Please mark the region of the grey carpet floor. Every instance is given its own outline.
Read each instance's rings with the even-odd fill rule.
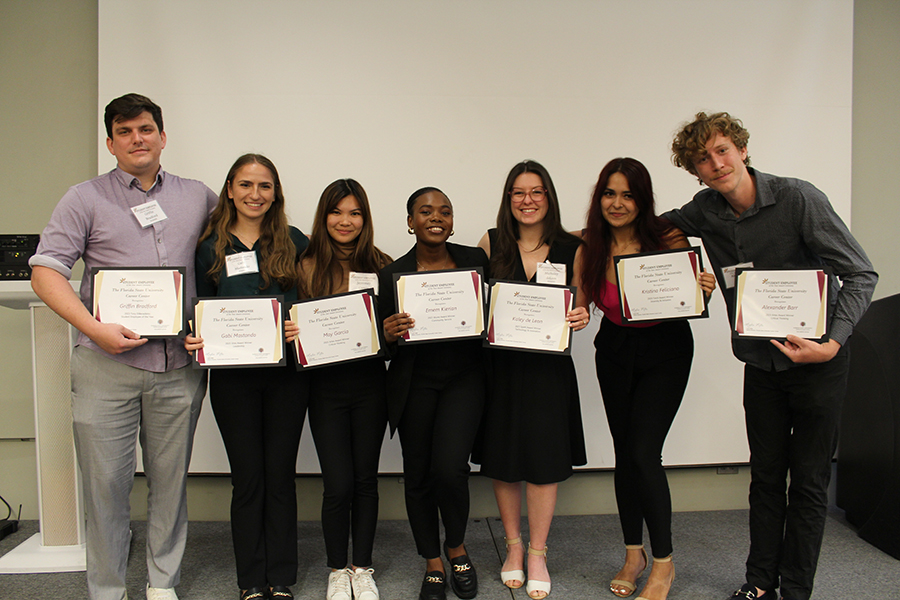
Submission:
[[[724,600],[743,582],[744,563],[748,546],[747,510],[680,513],[673,515],[676,576],[669,598]],[[617,516],[613,515],[556,517],[552,527],[548,557],[553,586],[551,598],[616,600],[606,587],[624,559]],[[817,600],[843,600],[857,598],[900,600],[900,562],[862,541],[836,510],[829,514],[813,597]],[[229,524],[221,522],[191,522],[179,593],[181,600],[237,599]],[[424,565],[416,553],[407,521],[380,521],[377,532],[375,560],[376,578],[383,600],[416,600]],[[479,600],[527,599],[524,589],[513,592],[500,583],[499,570],[504,555],[502,526],[497,518],[472,520],[467,535],[467,547],[481,577]],[[84,573],[0,575],[0,600],[60,599],[87,598]],[[324,599],[327,574],[324,545],[318,521],[298,523],[300,563],[297,584],[292,588],[297,599]],[[146,522],[136,522],[128,566],[128,593],[131,600],[143,600],[146,577],[145,554]],[[19,531],[0,542],[0,555],[4,554],[38,530],[36,521],[25,521]]]

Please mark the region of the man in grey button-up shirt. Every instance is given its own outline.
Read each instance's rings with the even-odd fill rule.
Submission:
[[[775,599],[778,589],[785,600],[807,600],[811,593],[826,515],[827,495],[841,406],[846,388],[848,357],[844,345],[869,305],[877,279],[869,259],[829,203],[825,195],[808,182],[766,174],[750,168],[747,147],[749,134],[739,121],[726,113],[699,114],[676,135],[672,148],[674,162],[708,186],[681,208],[662,214],[688,235],[702,238],[726,302],[731,322],[734,316],[734,288],[722,269],[741,265],[766,269],[831,267],[828,341],[823,343],[788,335],[786,341],[734,339],[733,354],[745,364],[744,403],[751,456],[750,519],[751,548],[747,562],[746,584],[731,597]]]
[[[125,595],[125,573],[130,535],[129,497],[135,470],[135,437],[140,436],[150,496],[148,501],[147,598],[175,598],[174,587],[178,582],[187,526],[185,486],[194,430],[206,387],[206,375],[192,369],[181,339],[146,340],[120,325],[96,321],[89,310],[91,296],[90,271],[92,267],[186,267],[185,298],[195,295],[194,254],[198,238],[218,197],[201,182],[179,178],[160,169],[160,156],[166,142],[160,108],[146,97],[131,93],[112,101],[105,110],[108,148],[118,165],[109,173],[71,187],[56,207],[29,264],[33,267],[32,287],[41,299],[80,332],[71,360],[72,404],[76,450],[83,476],[87,521],[87,582],[92,599],[121,600]],[[85,264],[79,299],[67,282],[79,257]],[[149,221],[139,221],[132,208],[158,205]]]

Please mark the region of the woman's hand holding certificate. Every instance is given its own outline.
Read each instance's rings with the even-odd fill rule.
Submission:
[[[195,352],[195,366],[206,367],[268,366],[285,364],[281,296],[240,297],[196,299],[195,304],[196,337],[203,339],[203,347]]]
[[[382,353],[378,333],[371,289],[304,301],[293,304],[290,310],[291,318],[299,326],[299,334],[293,345],[298,368],[306,368],[372,357]]]
[[[705,295],[700,283],[701,270],[699,248],[687,248],[677,250],[615,257],[615,263],[623,322],[708,317]]]
[[[531,284],[516,282],[493,281],[491,285],[490,305],[487,340],[488,345],[528,351],[547,352],[566,354],[570,352],[571,327],[566,317],[574,302],[575,290],[571,287]]]
[[[415,326],[403,332],[399,343],[405,343],[462,338],[482,337],[484,332],[484,319],[482,295],[482,274],[481,268],[394,274],[397,305],[400,313],[408,313],[415,321]]]

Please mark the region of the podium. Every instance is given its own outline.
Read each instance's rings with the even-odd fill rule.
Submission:
[[[72,425],[70,371],[70,358],[73,345],[71,326],[37,298],[29,281],[0,281],[0,305],[16,310],[30,310],[31,327],[35,436],[40,531],[0,558],[0,573],[36,573],[84,571],[86,567],[81,479],[75,453]],[[79,282],[71,282],[77,294]]]
[[[894,557],[900,559],[900,353],[897,346],[900,333],[900,294],[874,301],[857,325],[849,341],[850,359],[848,386],[841,421],[841,436],[839,445],[836,483],[837,505],[845,510],[847,520],[858,528],[860,537]]]

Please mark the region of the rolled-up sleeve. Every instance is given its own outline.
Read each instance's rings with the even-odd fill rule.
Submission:
[[[71,187],[56,206],[47,225],[43,231],[35,255],[30,258],[29,263],[30,267],[41,266],[50,268],[60,273],[68,279],[72,277],[72,268],[82,255],[87,245],[93,219],[93,209],[76,188]]]

